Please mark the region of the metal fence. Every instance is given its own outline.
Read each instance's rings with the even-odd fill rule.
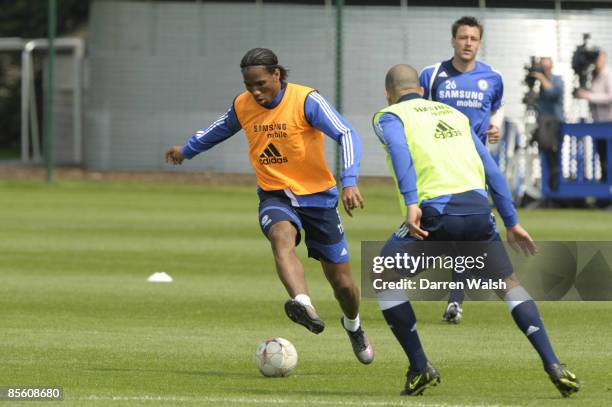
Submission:
[[[330,4],[317,6],[257,3],[247,4],[151,2],[116,2],[96,1],[92,6],[89,31],[84,152],[84,165],[94,169],[169,169],[161,158],[167,145],[182,143],[193,133],[216,119],[243,89],[238,63],[246,50],[258,46],[271,48],[278,54],[281,63],[290,69],[290,80],[317,88],[331,101],[335,101],[336,23],[335,8]],[[342,106],[344,115],[356,128],[364,147],[361,173],[365,175],[387,175],[383,154],[370,125],[372,114],[384,105],[384,74],[395,63],[409,63],[419,68],[452,57],[450,26],[461,15],[474,15],[482,20],[486,30],[479,58],[500,70],[504,76],[506,115],[515,120],[521,120],[524,110],[521,100],[526,89],[522,83],[525,73],[523,67],[532,55],[554,57],[555,69],[566,80],[566,111],[568,119],[575,119],[586,110],[584,105],[572,101],[573,77],[570,64],[573,51],[582,41],[582,32],[592,33],[592,43],[608,50],[612,49],[612,12],[604,10],[580,11],[368,6],[345,6],[343,12]],[[240,133],[203,155],[177,170],[190,171],[251,172],[244,136]],[[334,165],[334,150],[328,141],[328,163]]]

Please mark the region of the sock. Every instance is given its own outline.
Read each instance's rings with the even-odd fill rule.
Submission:
[[[360,326],[360,319],[358,314],[355,319],[350,319],[345,315],[343,315],[343,325],[345,329],[351,332],[353,332],[357,331]]]
[[[448,303],[456,302],[461,305],[465,297],[464,289],[458,289],[451,289],[448,301]],[[460,273],[453,271],[452,274],[452,282],[463,282],[465,287],[467,285],[466,281],[467,277],[466,272]]]
[[[299,294],[295,296],[294,300],[297,301],[303,305],[312,306],[311,300],[309,296],[305,294]]]
[[[409,360],[411,370],[416,371],[422,371],[425,367],[427,362],[427,358],[421,344],[416,328],[416,317],[410,303],[407,298],[403,300],[397,298],[398,292],[389,290],[385,292],[379,293],[379,304],[384,317],[391,330],[402,347]],[[388,294],[395,296],[395,300],[388,300]]]
[[[519,328],[527,337],[540,356],[545,368],[549,365],[555,363],[560,363],[554,352],[536,305],[524,288],[520,286],[509,290],[505,297],[513,318]]]

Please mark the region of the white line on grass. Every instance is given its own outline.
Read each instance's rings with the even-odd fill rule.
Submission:
[[[262,404],[266,405],[277,404],[292,404],[301,403],[311,405],[357,406],[406,406],[406,402],[402,401],[368,401],[364,400],[358,401],[329,400],[319,399],[293,399],[263,398],[257,399],[251,398],[229,397],[192,397],[170,396],[151,396],[147,395],[139,396],[102,396],[92,395],[80,400],[99,401],[138,401],[181,402],[220,403],[233,403],[241,405],[250,404]],[[500,405],[482,404],[456,404],[434,403],[410,403],[411,406],[420,407],[500,407]],[[514,407],[505,404],[504,407]]]

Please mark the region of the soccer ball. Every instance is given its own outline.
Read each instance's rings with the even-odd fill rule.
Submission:
[[[257,349],[255,357],[257,367],[262,374],[267,377],[284,377],[289,376],[296,366],[298,358],[296,349],[292,343],[285,339],[278,337],[267,339],[261,342]]]

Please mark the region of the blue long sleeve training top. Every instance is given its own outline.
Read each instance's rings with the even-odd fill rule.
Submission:
[[[321,94],[315,91],[309,94],[304,105],[305,116],[311,125],[333,139],[342,147],[342,164],[341,180],[343,187],[357,186],[362,151],[360,139],[354,129]],[[230,105],[226,112],[222,115],[207,128],[199,130],[189,138],[186,144],[182,147],[181,152],[186,158],[190,159],[202,152],[206,151],[231,137],[242,129],[232,105]],[[295,206],[326,207],[333,207],[337,204],[338,196],[338,190],[336,186],[319,193],[307,195],[299,195],[291,194],[292,201]],[[280,103],[284,95],[286,86],[284,86],[270,105],[265,107],[272,109]]]

